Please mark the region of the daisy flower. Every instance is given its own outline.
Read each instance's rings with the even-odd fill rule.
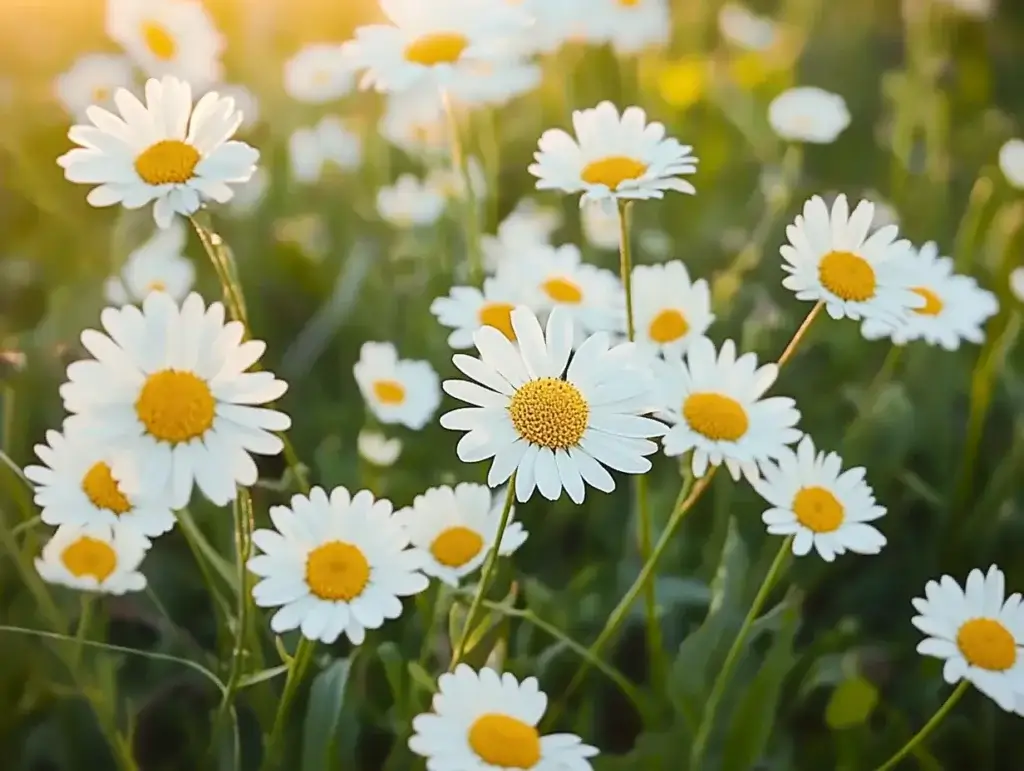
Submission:
[[[1006,597],[1004,573],[993,564],[985,575],[980,569],[971,570],[964,589],[949,575],[926,583],[924,598],[913,598],[913,605],[918,614],[911,622],[928,637],[916,646],[919,653],[944,660],[943,677],[950,685],[966,679],[1007,712],[1014,710],[1017,702],[1024,694],[1024,610],[1019,592]]]
[[[216,301],[207,308],[199,294],[191,293],[180,307],[164,292],[149,293],[141,307],[105,308],[100,317],[106,333],[86,329],[80,341],[94,359],[77,361],[68,366],[68,381],[59,389],[69,416],[66,429],[83,431],[83,436],[131,456],[138,465],[139,492],[167,495],[170,508],[183,508],[189,501],[194,483],[214,503],[221,506],[236,498],[236,485],[252,486],[259,474],[250,454],[275,455],[282,451],[282,440],[271,432],[289,429],[290,417],[275,410],[254,406],[274,401],[286,391],[288,385],[268,372],[248,372],[265,351],[265,342],[254,340],[243,342],[244,326],[238,321],[225,322],[224,306]],[[113,471],[117,479],[125,481],[115,462]]]
[[[393,186],[381,188],[377,194],[377,210],[382,219],[395,227],[404,229],[434,225],[444,213],[447,202],[445,196],[433,186],[421,181],[414,174],[402,174]]]
[[[151,291],[165,291],[177,302],[182,301],[192,288],[195,278],[195,266],[183,253],[187,238],[187,229],[181,221],[175,221],[170,228],[157,231],[151,238],[129,255],[122,267],[119,275],[107,279],[104,288],[107,301],[116,306],[142,302]]]
[[[45,581],[79,590],[115,595],[144,590],[147,584],[146,578],[138,569],[148,550],[149,542],[129,528],[112,528],[107,525],[96,523],[82,526],[66,524],[58,528],[51,539],[44,545],[40,557],[35,559],[35,569]]]
[[[816,452],[812,439],[805,435],[794,452],[787,447],[779,456],[777,464],[766,463],[761,466],[762,477],[751,480],[752,487],[773,506],[762,514],[762,519],[771,535],[795,536],[792,553],[802,557],[814,549],[828,563],[848,551],[860,554],[878,554],[886,542],[885,536],[869,523],[885,515],[887,509],[876,504],[873,492],[865,481],[865,468],[858,467],[842,471],[840,456],[835,453]]]
[[[262,579],[251,592],[257,606],[280,608],[271,619],[271,629],[278,634],[298,628],[305,638],[330,644],[343,634],[354,644],[362,644],[367,629],[377,629],[402,614],[401,597],[416,595],[428,586],[429,581],[420,571],[425,556],[417,549],[409,548],[409,537],[399,523],[388,500],[375,500],[370,492],[362,489],[353,496],[343,487],[337,487],[328,496],[322,487],[314,487],[308,496],[293,495],[290,506],[272,506],[269,513],[275,529],[260,529],[253,533],[253,542],[261,552],[249,560],[248,569]]]
[[[483,326],[473,335],[480,359],[458,354],[453,357],[454,365],[475,382],[448,379],[442,386],[448,394],[471,405],[442,415],[441,426],[466,433],[457,445],[458,458],[467,463],[493,458],[487,481],[492,488],[505,483],[515,471],[515,492],[520,503],[528,500],[536,488],[548,500],[557,500],[564,489],[575,503],[584,501],[586,483],[606,493],[614,489],[614,481],[603,465],[628,474],[644,474],[652,467],[646,456],[656,451],[656,444],[648,438],[663,435],[665,426],[642,415],[651,410],[653,381],[634,344],[626,343],[609,348],[609,337],[601,332],[587,339],[571,357],[573,326],[571,316],[559,307],[551,312],[544,331],[533,312],[522,306],[515,309],[511,318],[517,345],[495,328]]]
[[[930,241],[909,259],[908,267],[917,283],[911,290],[923,298],[925,305],[911,311],[896,323],[873,319],[864,320],[861,333],[868,339],[890,338],[894,344],[902,345],[914,340],[922,339],[931,345],[938,345],[949,351],[957,350],[962,339],[977,344],[983,343],[985,335],[981,325],[998,312],[998,302],[994,294],[979,287],[973,277],[954,274],[954,264],[952,259],[940,256],[936,244]]]
[[[415,90],[391,94],[387,97],[387,106],[379,124],[379,133],[393,145],[414,156],[447,156],[450,146],[450,134],[448,124],[440,94],[433,90]]]
[[[568,193],[582,192],[581,202],[589,200],[643,199],[662,198],[666,189],[695,194],[694,185],[678,177],[696,172],[697,159],[690,154],[692,149],[671,138],[665,138],[665,127],[658,122],[647,123],[645,111],[638,107],[629,107],[621,115],[611,102],[606,101],[593,108],[573,112],[573,121],[576,139],[561,129],[549,129],[542,135],[529,172],[538,178],[537,188],[543,190],[555,189]]]
[[[530,199],[523,199],[509,215],[499,224],[496,235],[483,235],[481,244],[484,254],[485,267],[492,272],[497,271],[508,260],[514,263],[524,251],[549,244],[552,233],[561,225],[561,215],[558,210],[539,206]]]
[[[740,48],[753,51],[765,51],[773,47],[778,38],[778,32],[775,25],[770,19],[757,15],[744,6],[733,2],[729,2],[721,7],[718,16],[718,24],[721,35],[730,43]]]
[[[453,587],[458,587],[460,580],[480,568],[489,552],[493,549],[504,507],[505,493],[494,496],[485,484],[462,483],[453,488],[446,486],[431,488],[415,498],[412,506],[398,511],[396,516],[405,528],[412,544],[428,555],[423,567],[423,572]],[[502,556],[510,556],[526,541],[527,534],[520,523],[510,521],[503,535],[498,553]]]
[[[123,56],[101,53],[84,55],[76,60],[70,69],[58,76],[55,83],[55,92],[63,107],[77,120],[82,121],[86,120],[86,111],[92,104],[107,108],[113,103],[113,95],[119,88],[132,89],[134,82],[133,65],[129,59]]]
[[[1019,302],[1024,303],[1024,267],[1014,269],[1010,276],[1010,289],[1012,294]]]
[[[672,24],[668,0],[599,0],[591,6],[590,13],[594,14],[592,24],[603,41],[610,43],[616,53],[620,56],[638,54],[649,46],[662,45],[668,42]]]
[[[768,120],[776,135],[787,141],[821,144],[832,144],[849,125],[851,118],[845,102],[841,96],[816,87],[796,87],[781,93],[769,105]]]
[[[24,473],[36,486],[34,500],[41,509],[41,519],[45,524],[84,526],[99,524],[114,528],[128,528],[145,538],[156,537],[169,531],[175,525],[175,517],[162,492],[140,491],[137,478],[138,470],[131,456],[121,457],[117,463],[109,448],[91,441],[76,432],[61,433],[51,430],[46,433],[46,444],[35,445],[35,453],[44,465],[27,466]],[[122,476],[131,480],[122,487]]]
[[[609,208],[596,202],[590,202],[580,207],[581,228],[585,241],[595,248],[611,251],[618,251],[620,244],[620,225],[618,211],[614,208]]]
[[[677,260],[665,264],[634,267],[632,275],[632,284],[636,337],[638,343],[668,357],[680,357],[694,341],[703,336],[714,319],[711,309],[711,294],[707,282],[702,279],[692,282],[684,263]]]
[[[386,424],[401,424],[413,430],[420,430],[430,421],[440,404],[441,398],[438,375],[428,361],[399,360],[395,346],[389,343],[367,342],[361,346],[359,361],[354,365],[354,375],[358,386],[370,410],[379,421]]]
[[[484,281],[483,290],[470,286],[457,286],[452,288],[448,296],[436,298],[430,306],[430,310],[440,324],[453,330],[448,337],[448,345],[456,350],[473,348],[473,336],[476,330],[485,325],[496,328],[510,340],[515,340],[510,313],[519,302],[522,293],[518,286],[492,276]]]
[[[252,176],[259,153],[244,142],[228,141],[243,120],[231,99],[220,98],[216,92],[207,93],[193,108],[191,86],[170,76],[160,81],[151,78],[145,86],[146,105],[126,90],[121,89],[114,96],[121,118],[97,106],[86,110],[92,125],[75,125],[68,135],[78,146],[57,159],[70,182],[98,185],[89,193],[87,201],[96,208],[120,203],[131,210],[155,201],[154,218],[160,227],[168,227],[175,213],[192,215],[205,199],[225,203],[234,195],[229,184],[245,183]]]
[[[923,306],[925,300],[911,288],[911,246],[907,240],[896,241],[898,230],[896,226],[883,227],[868,236],[875,208],[869,201],[861,201],[851,215],[845,195],[840,195],[829,210],[821,197],[814,196],[804,204],[803,211],[786,230],[789,243],[780,248],[784,271],[790,274],[783,281],[783,286],[795,292],[797,299],[824,303],[831,318],[900,320],[912,310]]]
[[[220,97],[234,99],[235,106],[242,116],[242,122],[239,127],[239,131],[247,131],[255,127],[259,122],[260,112],[258,98],[250,89],[243,85],[237,84],[221,84],[216,87]]]
[[[750,352],[737,357],[735,342],[727,339],[718,352],[706,336],[693,341],[683,358],[671,359],[659,368],[664,395],[665,416],[672,425],[663,440],[666,456],[678,456],[693,450],[692,467],[695,477],[703,477],[709,466],[726,465],[734,479],[739,479],[742,471],[749,479],[756,477],[760,463],[783,456],[786,447],[799,439],[802,433],[795,428],[800,416],[793,399],[786,397],[761,398],[775,382],[778,372],[777,364],[757,365],[757,356]]]
[[[514,99],[535,90],[542,81],[543,73],[540,66],[532,62],[516,59],[475,62],[467,65],[465,72],[458,82],[451,87],[451,96],[466,106],[474,107],[479,106],[502,107]]]
[[[427,759],[427,767],[432,771],[491,771],[498,769],[529,771],[593,771],[588,759],[599,754],[597,749],[585,744],[574,734],[555,734],[541,736],[537,727],[547,707],[547,696],[539,690],[537,678],[529,677],[520,682],[510,673],[500,674],[489,667],[476,671],[465,664],[459,664],[453,672],[442,674],[438,679],[438,692],[433,696],[432,711],[416,716],[412,723],[414,734],[409,740],[410,750]]]
[[[359,136],[347,128],[342,120],[334,116],[326,116],[313,128],[300,128],[293,132],[289,139],[289,156],[292,175],[297,181],[308,184],[316,183],[320,178],[326,165],[331,165],[342,170],[352,170],[358,168],[362,159],[362,143]]]
[[[354,84],[354,74],[340,44],[312,44],[303,48],[284,63],[284,89],[288,96],[300,102],[314,104],[322,104],[342,98],[352,91]]]
[[[380,432],[364,429],[357,435],[357,450],[361,458],[372,465],[381,468],[390,467],[396,462],[402,452],[402,441],[396,437],[388,438]]]
[[[1011,186],[1018,189],[1024,189],[1024,140],[1015,138],[1007,141],[1000,149],[998,159],[1000,169]]]
[[[592,11],[592,3],[588,0],[561,0],[555,3],[548,0],[522,0],[521,5],[533,22],[528,35],[523,36],[522,45],[522,54],[534,53],[547,54],[553,53],[569,41],[585,42],[591,38],[594,22],[589,16]]]

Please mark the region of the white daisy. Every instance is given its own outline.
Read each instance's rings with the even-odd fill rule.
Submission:
[[[677,260],[665,264],[634,267],[632,277],[633,304],[635,319],[635,338],[638,343],[668,357],[680,357],[694,341],[703,336],[714,319],[711,309],[711,293],[707,282],[702,279],[692,282],[684,263]]]
[[[947,350],[957,350],[962,339],[977,344],[983,343],[985,337],[982,325],[998,312],[998,302],[994,294],[979,287],[973,277],[955,274],[953,259],[939,256],[937,245],[929,241],[910,259],[909,268],[917,285],[911,289],[924,299],[924,305],[911,311],[896,323],[875,319],[866,319],[862,325],[862,333],[868,339],[890,338],[894,344],[903,345],[910,341],[922,339],[931,345],[938,345]]]
[[[729,2],[721,7],[718,16],[718,24],[721,35],[732,44],[740,48],[755,51],[765,51],[773,47],[778,38],[778,32],[775,25],[770,19],[757,15],[744,6],[737,3]]]
[[[643,416],[653,405],[653,380],[634,344],[626,343],[609,348],[609,337],[602,332],[587,339],[571,357],[573,326],[570,314],[559,308],[552,311],[544,331],[531,310],[521,306],[512,311],[516,345],[495,328],[483,326],[473,336],[481,359],[458,354],[453,357],[454,365],[476,382],[449,380],[442,385],[448,394],[471,405],[442,415],[442,427],[467,433],[458,443],[457,454],[467,464],[493,457],[487,481],[492,488],[501,485],[515,473],[516,498],[524,503],[537,488],[546,499],[557,500],[564,489],[576,504],[584,501],[585,483],[607,493],[614,489],[614,480],[601,464],[628,474],[644,474],[652,467],[646,456],[657,450],[650,438],[665,433],[663,424]]]
[[[34,501],[41,507],[41,518],[45,524],[83,526],[99,524],[114,528],[127,528],[146,538],[156,537],[169,531],[175,525],[175,517],[161,491],[148,491],[140,489],[137,479],[138,470],[130,455],[114,461],[114,454],[107,448],[72,432],[65,434],[51,430],[46,433],[47,444],[36,445],[35,452],[44,465],[25,467],[25,475],[36,484]],[[129,475],[134,482],[125,486],[138,492],[127,493],[114,472],[116,466],[119,474]]]
[[[471,286],[453,286],[448,296],[436,298],[429,308],[440,324],[453,330],[448,337],[448,345],[457,350],[473,348],[473,336],[476,330],[485,325],[496,328],[510,340],[515,339],[511,321],[511,312],[521,299],[522,291],[518,286],[498,278],[493,277],[485,279],[482,290]]]
[[[260,153],[242,141],[228,141],[243,120],[231,99],[221,99],[216,92],[207,93],[193,108],[190,85],[169,76],[160,81],[151,78],[145,87],[146,105],[123,88],[114,95],[121,118],[97,106],[87,110],[92,126],[75,125],[68,135],[78,146],[57,159],[69,181],[97,185],[88,195],[89,204],[100,207],[121,203],[128,209],[140,208],[155,200],[154,217],[160,227],[168,227],[175,213],[189,215],[197,211],[204,199],[225,203],[234,195],[229,185],[246,182],[252,175]]]
[[[617,251],[620,246],[620,223],[618,209],[606,207],[599,202],[590,202],[581,206],[580,211],[582,232],[585,239],[590,245],[602,250]]]
[[[380,134],[395,146],[412,155],[447,157],[450,146],[450,132],[442,100],[439,93],[431,90],[414,90],[390,94],[387,99],[387,105],[379,126]]]
[[[259,123],[260,113],[258,97],[246,86],[239,84],[219,84],[216,89],[220,96],[234,100],[235,106],[242,116],[242,122],[239,128],[240,131],[247,131],[253,128]]]
[[[589,13],[593,14],[592,28],[596,29],[601,39],[610,43],[618,55],[638,54],[647,47],[666,44],[669,40],[672,24],[668,0],[599,0],[592,4]]]
[[[82,121],[86,120],[86,111],[89,106],[94,105],[108,108],[113,102],[114,93],[120,88],[131,89],[134,83],[134,73],[131,61],[124,56],[101,53],[84,55],[76,60],[70,69],[58,76],[55,82],[55,92],[63,107],[77,120]]]
[[[925,587],[925,598],[913,598],[913,605],[918,614],[911,622],[928,637],[916,646],[919,653],[944,660],[943,677],[947,683],[954,684],[965,678],[1007,712],[1014,710],[1024,691],[1024,609],[1019,592],[1006,597],[1004,573],[993,564],[985,575],[980,569],[971,570],[964,589],[951,576],[945,575],[938,581],[929,581]]]
[[[498,108],[506,105],[515,98],[531,92],[537,88],[542,81],[543,73],[541,67],[533,62],[517,59],[494,61],[483,61],[467,64],[465,72],[451,88],[452,97],[468,107],[487,106]]]
[[[797,299],[816,302],[823,301],[830,316],[835,319],[850,318],[854,320],[873,318],[897,321],[914,309],[924,306],[924,298],[912,290],[913,275],[910,271],[912,247],[907,240],[895,241],[899,231],[896,226],[883,227],[868,236],[875,206],[867,201],[861,201],[851,215],[845,195],[839,195],[830,211],[821,197],[815,195],[804,204],[803,211],[786,230],[789,243],[779,248],[784,261],[783,270],[790,274],[783,281],[783,286],[795,292]]]
[[[794,452],[787,447],[779,456],[777,464],[769,463],[762,464],[762,477],[750,480],[754,489],[773,506],[761,515],[770,534],[794,536],[793,553],[802,557],[814,548],[825,561],[832,562],[836,557],[849,551],[859,554],[878,554],[886,543],[886,538],[869,523],[885,515],[886,509],[876,503],[873,491],[865,481],[865,468],[858,467],[842,471],[841,458],[835,453],[816,452],[812,439],[805,435]]]
[[[433,696],[432,711],[416,716],[412,722],[414,733],[409,740],[410,750],[426,759],[429,771],[497,771],[501,769],[525,771],[593,771],[588,759],[599,754],[597,749],[585,744],[574,734],[555,734],[541,736],[537,727],[547,707],[547,696],[539,690],[537,678],[529,677],[520,682],[510,673],[500,674],[489,667],[476,672],[466,664],[459,664],[454,672],[442,674],[438,679],[438,692]]]
[[[172,509],[187,505],[195,483],[214,504],[223,505],[236,498],[236,485],[251,486],[258,480],[257,468],[250,454],[277,455],[282,449],[282,440],[270,432],[286,430],[292,423],[286,414],[258,406],[275,400],[285,393],[288,385],[268,372],[248,372],[263,354],[266,344],[256,340],[242,341],[245,327],[238,321],[225,322],[224,306],[216,301],[207,308],[199,294],[190,294],[179,309],[168,293],[154,292],[147,296],[142,307],[105,308],[100,318],[107,335],[94,330],[83,331],[80,342],[96,359],[77,361],[68,366],[68,380],[59,390],[69,413],[67,430],[81,430],[94,441],[108,442],[112,449],[132,455],[138,467],[139,491],[156,494],[166,489]],[[115,476],[125,482],[115,463]]]
[[[481,244],[484,254],[485,267],[491,272],[497,271],[507,259],[512,262],[518,259],[520,254],[535,247],[549,244],[552,234],[561,224],[561,213],[556,209],[539,206],[530,199],[524,199],[519,202],[514,210],[499,224],[496,235],[483,235]]]
[[[181,221],[175,221],[170,228],[157,231],[151,238],[131,253],[124,263],[118,276],[108,278],[104,286],[106,299],[111,304],[120,306],[132,303],[141,303],[151,291],[165,291],[177,302],[181,302],[192,288],[195,278],[195,266],[183,253],[187,238],[187,229]]]
[[[537,189],[554,189],[569,193],[582,192],[581,202],[588,200],[639,199],[662,198],[666,189],[695,194],[694,186],[678,176],[696,172],[697,159],[690,154],[692,148],[681,144],[673,138],[665,138],[665,127],[658,122],[647,123],[645,111],[638,107],[629,107],[621,115],[611,102],[606,101],[593,108],[573,112],[576,139],[561,129],[549,129],[542,135],[529,172],[538,178]]]
[[[706,336],[693,341],[683,358],[667,360],[659,369],[666,417],[672,425],[663,440],[666,455],[677,456],[693,450],[692,467],[695,477],[703,477],[709,466],[726,465],[734,479],[739,479],[741,471],[750,479],[756,477],[759,464],[782,456],[786,447],[799,439],[802,433],[795,428],[800,416],[793,399],[786,397],[761,398],[774,383],[778,373],[777,364],[766,364],[758,367],[756,354],[747,353],[737,357],[735,342],[727,339],[718,352]]]
[[[442,195],[446,200],[460,200],[465,197],[466,186],[465,181],[460,171],[454,169],[449,165],[436,167],[430,171],[425,181],[425,186],[434,190]],[[467,161],[467,165],[471,188],[477,201],[483,200],[487,193],[486,176],[479,160],[471,156]]]
[[[35,567],[40,576],[47,582],[66,586],[77,590],[119,595],[145,589],[147,583],[145,577],[138,569],[148,550],[149,542],[127,527],[114,529],[106,525],[96,523],[87,526],[62,525],[44,546],[40,557],[35,559]]]
[[[379,421],[386,424],[401,424],[414,430],[420,430],[430,421],[440,404],[441,396],[438,375],[428,361],[400,360],[392,343],[367,342],[361,347],[359,360],[354,366],[354,375],[358,386],[370,410]]]
[[[366,629],[379,629],[386,620],[397,619],[403,613],[400,598],[417,594],[428,586],[429,580],[420,572],[426,556],[417,549],[409,548],[409,537],[396,518],[390,500],[377,500],[365,489],[352,496],[345,487],[336,487],[328,496],[322,487],[314,487],[307,496],[293,495],[290,506],[272,506],[269,513],[275,529],[258,529],[253,535],[253,542],[262,553],[249,560],[248,569],[263,579],[253,589],[254,602],[261,607],[279,607],[270,624],[275,634],[298,629],[305,638],[330,644],[343,634],[356,646],[364,641]]]
[[[1011,293],[1019,302],[1024,303],[1024,267],[1015,269],[1011,274],[1009,282]]]
[[[1024,140],[1015,138],[1007,141],[1000,149],[998,158],[1000,169],[1011,186],[1018,189],[1024,189]]]
[[[521,6],[530,16],[533,22],[528,34],[522,37],[523,54],[534,53],[550,54],[554,52],[570,41],[584,42],[591,39],[593,30],[596,25],[590,16],[593,12],[593,4],[588,0],[561,0],[555,3],[548,0],[522,0]]]
[[[461,482],[454,489],[448,486],[434,487],[416,496],[412,505],[397,512],[396,516],[406,530],[413,546],[422,550],[428,556],[422,569],[429,576],[434,577],[453,587],[458,587],[461,580],[481,567],[487,555],[493,548],[502,516],[506,495],[502,493],[493,497],[490,489],[485,485]],[[503,535],[498,554],[508,556],[515,552],[528,538],[520,523],[510,521]]]
[[[284,89],[288,96],[300,102],[315,104],[322,104],[342,98],[352,91],[354,84],[354,74],[341,45],[335,44],[312,44],[304,47],[284,63]]]
[[[402,441],[396,437],[389,438],[380,432],[364,429],[357,435],[357,449],[361,458],[372,465],[382,468],[390,467],[396,462],[402,452]]]
[[[296,129],[289,138],[289,157],[292,175],[297,181],[308,184],[316,183],[320,178],[326,165],[331,165],[342,170],[352,170],[358,167],[362,159],[362,142],[359,136],[347,128],[345,124],[339,117],[327,116],[313,127]]]
[[[396,227],[405,229],[415,227],[430,226],[437,222],[444,213],[447,202],[443,194],[434,187],[419,180],[414,174],[402,174],[394,185],[381,188],[377,194],[377,210],[382,219]]]
[[[849,126],[851,118],[844,99],[839,95],[814,87],[796,87],[781,93],[769,105],[768,120],[776,135],[787,141],[830,144]]]

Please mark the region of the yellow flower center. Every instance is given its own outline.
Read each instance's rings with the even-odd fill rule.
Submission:
[[[581,175],[582,179],[589,184],[601,184],[614,191],[623,181],[637,179],[647,171],[647,165],[632,158],[621,156],[610,156],[590,163],[585,166]]]
[[[933,291],[926,287],[915,287],[911,290],[922,297],[925,301],[925,306],[914,309],[916,313],[931,316],[936,316],[940,314],[944,307],[944,303],[938,295]]]
[[[710,439],[720,441],[737,441],[745,435],[749,427],[749,418],[743,406],[732,397],[710,392],[696,392],[687,397],[682,407],[682,413],[691,429]]]
[[[111,96],[110,89],[104,86],[98,86],[93,89],[92,96],[92,101],[95,103],[101,103],[106,101]]]
[[[400,382],[393,380],[378,380],[373,383],[372,388],[374,394],[378,401],[385,405],[392,406],[401,404],[405,401],[406,393],[406,389]]]
[[[357,547],[351,544],[339,541],[331,541],[312,550],[307,557],[306,568],[306,580],[311,592],[321,599],[335,601],[350,601],[361,595],[370,580],[370,566],[363,552]]]
[[[643,0],[618,0],[619,4],[624,7],[633,7],[639,5]]]
[[[794,513],[800,523],[810,530],[816,533],[827,533],[834,532],[843,524],[845,517],[844,508],[832,492],[824,488],[815,486],[801,488],[796,494],[792,504]]]
[[[539,734],[536,728],[510,716],[494,713],[489,713],[481,716],[474,721],[469,730],[468,740],[471,748],[485,763],[501,768],[514,769],[531,769],[541,760],[541,747]]]
[[[583,296],[581,288],[575,283],[566,278],[560,277],[557,277],[546,280],[540,287],[553,301],[568,304],[578,304],[582,302]]]
[[[191,372],[167,369],[153,373],[147,378],[135,403],[136,414],[150,435],[160,440],[175,444],[187,442],[202,436],[213,426],[216,402],[206,382]]]
[[[525,383],[512,397],[508,408],[512,424],[519,435],[531,443],[552,449],[564,449],[576,446],[587,429],[589,417],[589,405],[574,384],[557,378],[542,378]]]
[[[177,44],[172,34],[160,23],[152,20],[148,20],[143,23],[141,31],[143,40],[146,46],[154,56],[163,61],[171,60],[175,56],[177,49]]]
[[[819,265],[819,277],[823,286],[835,295],[846,301],[863,302],[870,300],[875,296],[877,282],[874,270],[865,259],[853,253],[844,251],[832,251],[825,255]]]
[[[92,465],[83,478],[81,485],[83,490],[88,498],[97,508],[109,510],[118,515],[124,514],[130,511],[132,507],[126,496],[122,493],[117,482],[112,475],[110,467],[107,463],[101,461]]]
[[[672,342],[685,336],[689,329],[689,325],[683,314],[675,309],[665,309],[656,315],[649,325],[649,336],[655,342],[664,344]]]
[[[117,554],[113,547],[104,541],[87,536],[83,536],[64,548],[61,554],[61,560],[68,571],[77,578],[91,576],[101,583],[115,571],[117,564]]]
[[[517,340],[511,322],[511,313],[514,307],[511,303],[499,302],[490,302],[481,307],[478,314],[480,324],[493,327],[503,333],[505,337],[511,341]]]
[[[477,556],[483,547],[484,542],[482,537],[475,531],[463,526],[456,526],[443,530],[431,543],[430,552],[439,563],[451,568],[460,568]]]
[[[407,61],[425,66],[432,66],[440,64],[450,64],[458,61],[469,42],[464,35],[454,32],[438,32],[421,36],[408,45],[405,50],[405,57]]]
[[[135,160],[135,169],[142,180],[150,185],[183,184],[193,178],[195,168],[201,159],[199,152],[192,146],[182,141],[173,139],[161,140],[144,150]]]
[[[147,292],[160,291],[166,291],[166,283],[161,280],[153,280],[147,284],[146,288]]]
[[[975,618],[963,623],[957,634],[957,644],[962,654],[969,664],[990,671],[1004,671],[1009,669],[1015,664],[1017,657],[1017,647],[1015,639],[1009,630],[998,620],[987,618]]]

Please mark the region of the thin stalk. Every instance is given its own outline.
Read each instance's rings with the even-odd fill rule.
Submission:
[[[809,313],[790,341],[777,361],[779,368],[785,365],[792,357],[795,353],[799,345],[809,330],[814,321],[824,308],[824,302],[818,302]]]
[[[969,681],[964,678],[926,724],[902,747],[886,762],[877,767],[876,771],[888,771],[896,767],[899,762],[918,747],[934,730],[951,711],[969,687]]]
[[[450,94],[445,91],[442,95],[449,130],[453,168],[462,180],[464,188],[464,196],[461,200],[461,204],[466,240],[469,280],[472,285],[482,284],[484,274],[482,260],[481,238],[477,198],[470,171],[469,161],[462,140],[459,122]]]
[[[441,596],[441,581],[434,580],[420,596],[423,599],[417,598],[422,613],[426,614],[425,629],[418,659],[420,665],[425,668],[430,657],[432,638],[435,632],[438,616],[438,606]]]
[[[300,685],[313,659],[317,643],[301,636],[294,656],[290,661],[285,684],[277,709],[271,733],[265,744],[266,750],[261,767],[262,771],[269,771],[274,768],[282,750],[281,744],[285,725],[291,706]]]

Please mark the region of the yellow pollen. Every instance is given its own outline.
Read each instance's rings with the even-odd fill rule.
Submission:
[[[154,280],[147,284],[146,289],[151,292],[154,291],[166,291],[166,283],[161,280]]]
[[[583,294],[579,286],[567,278],[557,277],[546,280],[541,286],[542,290],[553,300],[556,302],[568,304],[578,304],[582,302]]]
[[[589,405],[574,384],[557,378],[542,378],[525,383],[512,397],[508,408],[512,424],[519,435],[530,443],[553,449],[564,449],[576,446],[587,429],[589,418]]]
[[[1017,645],[1015,639],[1008,629],[999,621],[991,618],[975,618],[965,622],[960,628],[957,634],[957,644],[962,654],[969,664],[990,671],[1006,671],[1015,664],[1017,657]]]
[[[634,159],[623,156],[610,156],[590,163],[585,166],[581,175],[582,179],[589,184],[602,184],[614,192],[623,181],[637,179],[647,171],[647,165]]]
[[[651,321],[649,328],[649,336],[655,342],[663,344],[673,342],[685,336],[689,329],[689,325],[683,314],[675,309],[664,309]]]
[[[801,488],[796,494],[792,504],[794,513],[800,523],[814,533],[828,533],[836,531],[844,522],[845,516],[844,508],[831,491],[817,486]]]
[[[113,573],[117,565],[117,553],[107,542],[87,536],[82,537],[65,547],[61,554],[61,560],[69,572],[76,577],[93,576],[100,584]]]
[[[944,304],[940,297],[933,291],[926,287],[915,287],[911,290],[917,294],[925,300],[925,306],[914,309],[916,313],[923,315],[936,316],[940,314],[944,308]]]
[[[149,20],[142,25],[142,37],[147,47],[156,58],[165,61],[170,60],[176,55],[177,45],[173,36],[163,25],[155,21]]]
[[[147,378],[135,403],[135,411],[148,433],[157,439],[175,444],[188,442],[204,435],[214,423],[216,402],[206,382],[191,372],[167,369],[153,373]]]
[[[370,566],[363,552],[357,547],[351,544],[339,541],[331,541],[313,549],[308,555],[306,563],[306,580],[311,592],[320,599],[336,601],[350,601],[361,595],[370,580]]]
[[[130,511],[132,507],[129,501],[121,491],[117,482],[112,475],[110,467],[107,463],[101,461],[92,465],[83,478],[81,485],[83,490],[88,498],[97,508],[109,510],[118,515],[124,514]]]
[[[832,251],[825,255],[819,265],[819,278],[823,286],[835,295],[846,301],[863,302],[870,300],[875,296],[877,283],[874,269],[865,259],[854,253],[843,251]]]
[[[182,141],[174,139],[164,139],[150,146],[136,157],[134,165],[137,172],[145,183],[156,186],[166,184],[184,184],[193,178],[195,168],[201,159],[199,152],[192,146]]]
[[[494,713],[489,713],[481,716],[474,721],[469,730],[468,739],[471,748],[486,764],[508,769],[531,769],[541,760],[541,747],[539,734],[536,728],[510,716]]]
[[[504,334],[507,339],[514,342],[516,338],[511,322],[511,313],[514,307],[511,303],[493,302],[483,305],[478,314],[481,325],[494,327]]]
[[[458,61],[469,42],[464,35],[454,32],[438,32],[421,36],[408,45],[405,50],[405,57],[407,61],[425,66],[432,66],[440,64],[450,64]]]
[[[639,5],[643,0],[618,0],[620,5],[626,7],[633,7]]]
[[[469,562],[480,553],[484,543],[482,537],[474,530],[461,526],[456,526],[445,529],[434,539],[430,546],[430,552],[439,563],[451,568],[459,568]]]
[[[401,404],[405,401],[406,393],[405,387],[397,381],[393,380],[381,380],[373,382],[372,389],[375,396],[383,405],[394,406]]]
[[[93,102],[98,103],[105,102],[110,96],[110,89],[104,86],[98,86],[93,89],[92,96]]]
[[[682,407],[682,413],[691,429],[710,439],[718,441],[737,441],[745,435],[749,427],[749,419],[745,410],[739,402],[730,397],[710,392],[696,392],[687,397]]]

